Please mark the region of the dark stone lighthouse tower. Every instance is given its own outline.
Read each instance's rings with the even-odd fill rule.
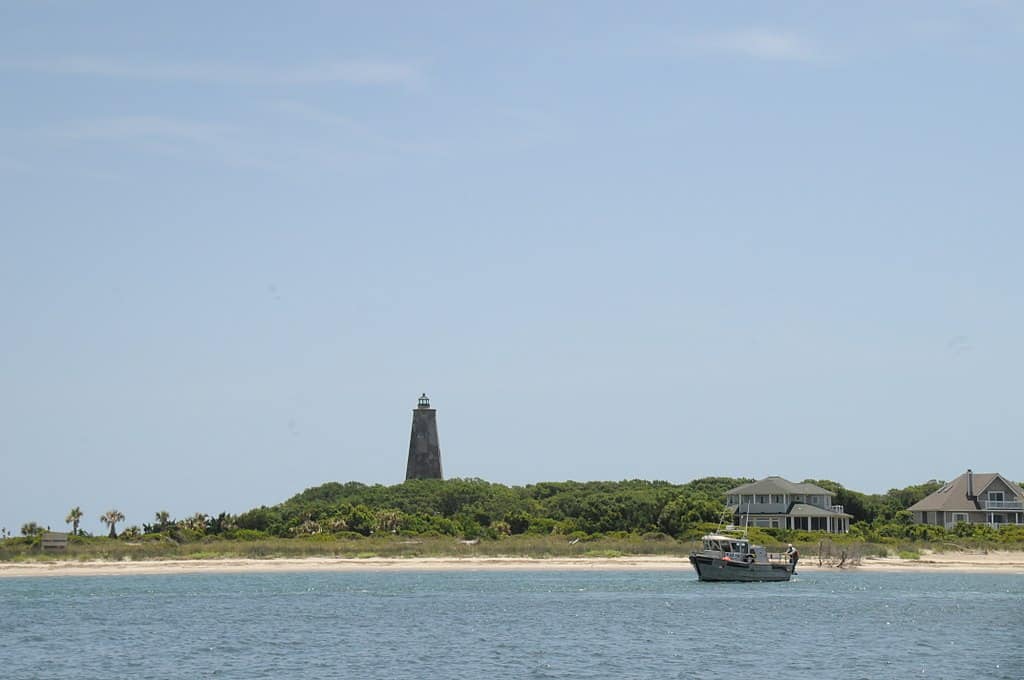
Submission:
[[[412,424],[406,476],[406,480],[415,479],[443,479],[441,464],[439,442],[436,418],[436,410],[430,407],[429,399],[424,392],[419,399],[417,408],[413,412]]]

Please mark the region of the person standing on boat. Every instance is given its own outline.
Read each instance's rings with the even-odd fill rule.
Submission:
[[[790,542],[787,549],[786,554],[789,558],[791,567],[791,572],[795,575],[795,571],[799,557],[799,553],[797,549]]]

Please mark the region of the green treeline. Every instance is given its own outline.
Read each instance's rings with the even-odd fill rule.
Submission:
[[[413,480],[394,486],[328,483],[305,491],[279,505],[251,510],[234,518],[238,528],[281,537],[346,532],[366,536],[377,533],[449,535],[468,539],[489,538],[528,533],[537,534],[590,535],[620,532],[644,534],[657,532],[677,536],[696,523],[716,521],[722,515],[724,491],[746,481],[727,478],[707,478],[681,485],[658,481],[633,480],[618,482],[545,482],[517,488],[475,479]]]
[[[147,542],[167,542],[178,545],[210,540],[315,539],[359,540],[365,537],[443,537],[466,540],[499,540],[511,536],[566,537],[568,541],[628,538],[693,540],[723,519],[725,491],[753,480],[744,478],[706,477],[683,484],[642,480],[579,482],[544,482],[523,486],[508,486],[478,479],[414,480],[391,486],[330,482],[304,491],[277,505],[258,507],[235,516],[224,512],[215,516],[198,513],[177,521],[165,511],[155,512],[153,522],[127,526],[119,532],[116,525],[125,521],[124,515],[114,509],[102,515],[111,538]],[[804,480],[833,491],[834,501],[854,517],[849,535],[828,537],[835,540],[883,543],[894,541],[1024,543],[1023,527],[1003,527],[997,530],[985,525],[959,525],[952,529],[914,523],[907,508],[943,485],[934,480],[881,494],[863,494],[830,480]],[[814,542],[824,534],[780,529],[758,529],[766,540]],[[76,506],[67,517],[76,539],[93,540],[77,528],[83,513]],[[26,540],[35,540],[44,529],[34,522],[21,527]]]
[[[743,478],[710,477],[678,485],[663,481],[628,480],[617,482],[548,482],[512,487],[477,479],[413,480],[393,486],[331,483],[311,488],[278,505],[256,508],[231,519],[235,534],[287,537],[333,534],[370,536],[382,534],[455,536],[466,539],[493,538],[521,534],[557,534],[582,538],[627,534],[640,535],[660,533],[678,539],[691,538],[722,518],[726,490],[754,480]],[[881,494],[866,494],[851,490],[831,480],[805,480],[835,492],[834,501],[853,516],[850,538],[873,542],[888,538],[937,541],[952,537],[1015,541],[1024,540],[1020,529],[962,525],[949,532],[941,527],[914,524],[908,508],[943,485],[934,480]],[[780,540],[804,532],[764,529]]]

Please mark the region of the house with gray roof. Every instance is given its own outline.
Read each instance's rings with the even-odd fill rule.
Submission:
[[[834,533],[847,533],[852,515],[845,513],[843,505],[833,505],[833,492],[811,483],[795,483],[778,476],[772,476],[761,480],[736,487],[726,492],[726,505],[736,524],[770,528],[793,529]]]
[[[1024,525],[1024,489],[997,473],[975,473],[969,470],[909,508],[916,523],[942,526],[951,530],[957,523],[976,524],[987,524],[995,528],[1008,524],[1015,525]]]

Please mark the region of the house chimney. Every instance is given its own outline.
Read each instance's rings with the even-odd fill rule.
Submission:
[[[973,473],[971,469],[968,469],[966,474],[967,476],[967,491],[966,495],[968,500],[976,500],[974,493],[973,477]]]

